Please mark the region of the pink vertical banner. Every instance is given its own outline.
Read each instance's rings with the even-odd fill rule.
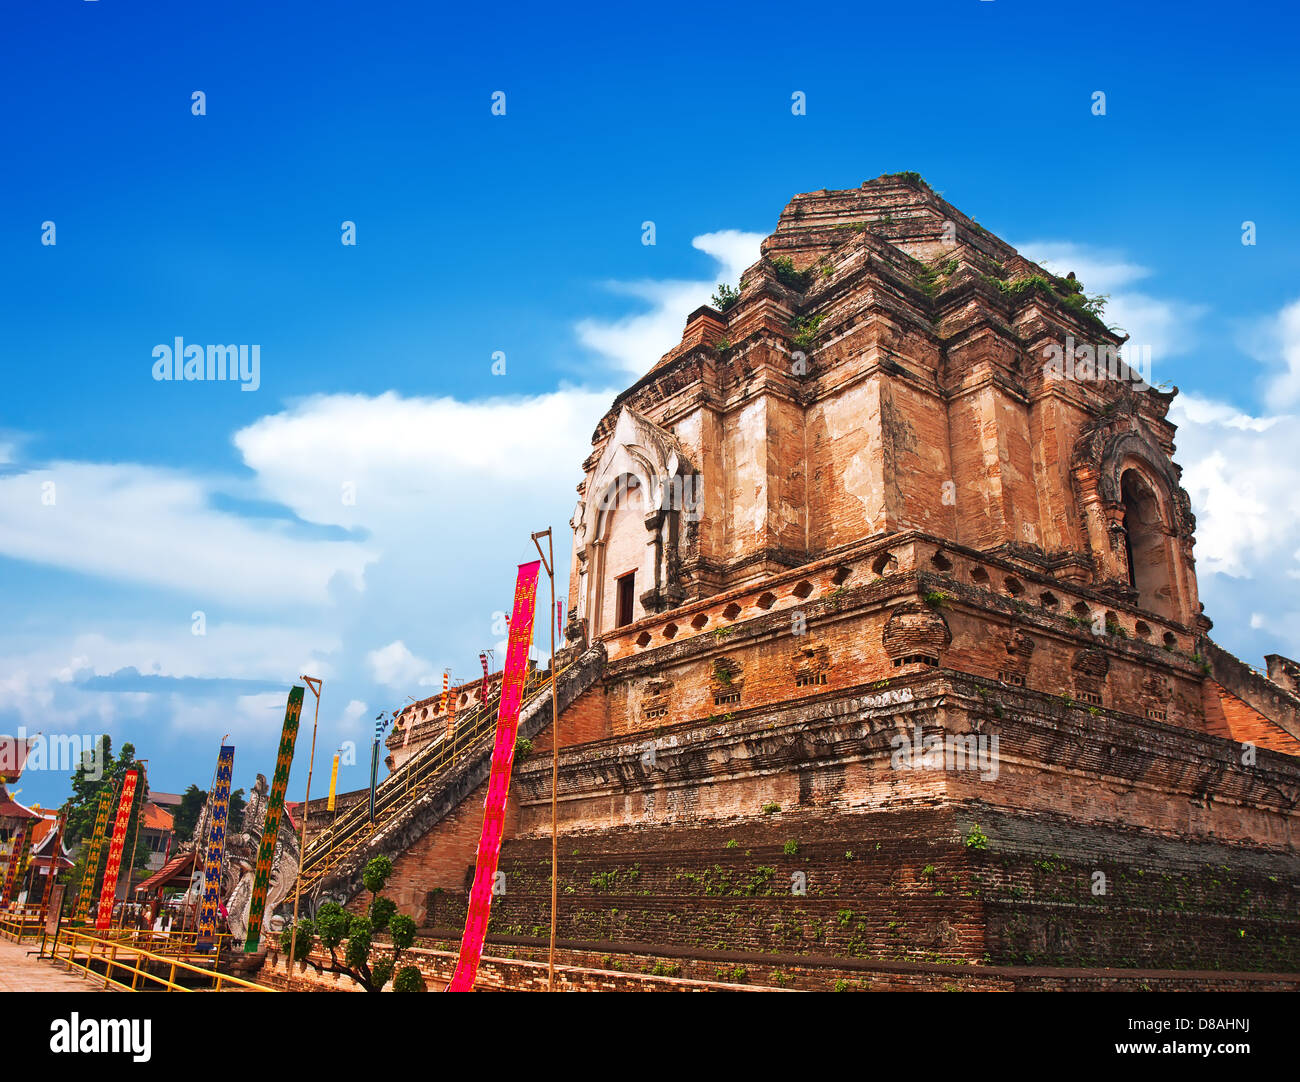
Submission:
[[[519,566],[501,689],[500,703],[484,817],[465,929],[456,968],[446,991],[472,991],[485,939],[503,832],[505,813],[533,627],[540,560]]]

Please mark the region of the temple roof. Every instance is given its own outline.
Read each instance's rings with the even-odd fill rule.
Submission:
[[[7,791],[4,782],[0,780],[0,819],[38,820],[43,818],[39,813],[14,800]]]

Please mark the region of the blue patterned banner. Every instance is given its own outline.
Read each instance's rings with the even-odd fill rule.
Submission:
[[[206,858],[204,866],[203,893],[198,917],[196,950],[202,952],[211,950],[214,940],[220,903],[221,876],[223,863],[235,747],[223,745],[220,750],[211,805],[211,820]]]

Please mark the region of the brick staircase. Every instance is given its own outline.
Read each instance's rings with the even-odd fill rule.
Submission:
[[[327,899],[346,904],[361,888],[361,875],[367,861],[380,854],[394,857],[407,849],[488,778],[500,699],[499,694],[460,717],[452,733],[432,741],[386,778],[376,791],[374,822],[370,819],[369,802],[358,803],[309,844],[299,870],[301,890],[314,906]],[[536,671],[525,682],[518,737],[530,740],[551,723],[551,671]],[[599,677],[604,668],[605,651],[598,645],[558,671],[555,690],[561,712]]]

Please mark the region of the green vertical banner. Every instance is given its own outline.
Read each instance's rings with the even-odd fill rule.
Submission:
[[[260,945],[261,931],[272,864],[284,803],[304,696],[304,686],[294,686],[290,691],[275,770],[269,792],[266,820],[259,848],[250,903],[245,953],[255,953]]]
[[[76,919],[84,920],[88,918],[106,834],[113,793],[110,786],[105,785],[101,792],[93,833],[88,843],[87,858],[75,915]]]

